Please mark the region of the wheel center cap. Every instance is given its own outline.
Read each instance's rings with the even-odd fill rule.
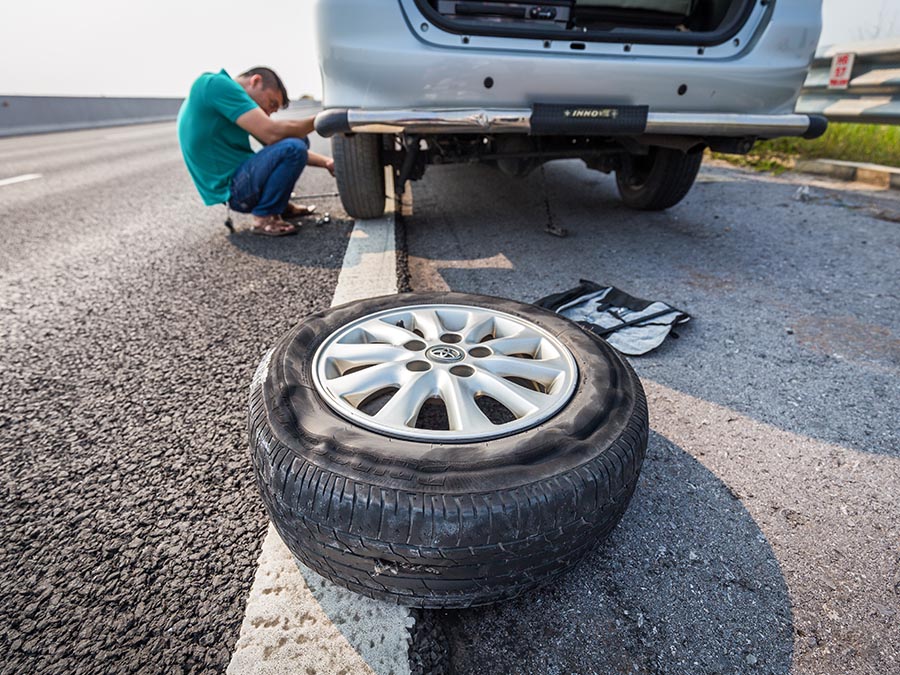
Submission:
[[[463,359],[465,355],[463,351],[455,347],[447,345],[436,345],[426,350],[425,354],[428,359],[440,363],[450,363],[457,362]]]

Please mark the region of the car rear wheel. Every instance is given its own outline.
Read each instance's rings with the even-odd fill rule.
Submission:
[[[354,218],[364,219],[381,217],[385,212],[385,180],[381,152],[381,136],[374,134],[356,134],[354,135],[337,135],[332,140],[332,151],[335,164],[335,175],[342,204],[347,214]]]
[[[652,147],[647,155],[642,156],[632,155],[616,173],[616,181],[619,193],[624,203],[634,209],[654,211],[667,209],[679,203],[687,194],[693,185],[702,162],[702,149],[685,153],[675,149]]]
[[[460,608],[512,598],[567,571],[607,536],[622,516],[634,491],[646,448],[648,425],[645,397],[634,371],[608,344],[560,316],[533,306],[486,296],[446,293],[395,295],[352,303],[308,317],[283,337],[259,367],[251,392],[250,438],[258,486],[272,521],[293,555],[324,577],[364,595],[410,606]]]

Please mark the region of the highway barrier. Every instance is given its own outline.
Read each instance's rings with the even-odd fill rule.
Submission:
[[[175,119],[183,98],[127,98],[93,97],[19,96],[0,96],[0,137],[99,127],[167,121]]]
[[[796,107],[796,112],[808,114],[824,114],[830,121],[887,124],[900,124],[900,40],[882,40],[834,45],[818,54],[812,64]]]

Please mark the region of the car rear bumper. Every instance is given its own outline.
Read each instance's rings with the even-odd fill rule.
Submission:
[[[572,106],[557,106],[558,120],[546,119],[547,112],[534,109],[423,109],[401,110],[332,109],[321,111],[315,118],[315,130],[325,138],[341,133],[472,134],[520,133],[537,135],[554,133],[579,135],[628,136],[654,135],[725,138],[753,137],[770,138],[789,136],[816,138],[824,133],[828,123],[824,117],[804,114],[744,114],[665,112],[650,112],[644,109],[637,119],[631,114],[626,125],[622,121],[627,115],[611,114],[622,107]],[[577,120],[572,117],[579,112]],[[632,112],[639,107],[630,107]]]
[[[796,0],[768,4],[772,20],[760,23],[754,31],[719,46],[704,48],[681,45],[626,45],[596,42],[545,41],[483,36],[454,36],[426,22],[409,22],[398,1],[342,0],[318,0],[316,18],[324,107],[371,110],[506,109],[530,108],[534,102],[595,103],[649,106],[651,110],[682,113],[791,114],[816,46],[820,24],[819,0]]]

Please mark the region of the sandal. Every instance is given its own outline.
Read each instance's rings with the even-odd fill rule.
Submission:
[[[299,231],[298,227],[281,219],[279,216],[272,216],[258,220],[250,230],[252,234],[263,236],[276,237],[286,236],[295,234]]]
[[[297,205],[289,202],[287,206],[282,214],[282,218],[290,218],[288,219],[298,218],[311,215],[316,211],[317,205]]]

